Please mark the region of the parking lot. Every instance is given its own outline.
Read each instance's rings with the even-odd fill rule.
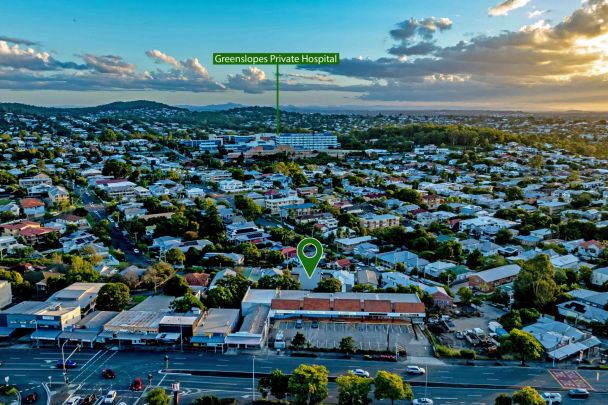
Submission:
[[[319,322],[317,328],[312,328],[312,321],[304,321],[301,329],[296,329],[295,319],[287,321],[276,321],[270,335],[270,342],[274,341],[277,332],[282,330],[285,340],[288,344],[297,332],[303,333],[307,341],[313,347],[329,349],[338,348],[342,338],[351,336],[359,350],[373,350],[378,351],[387,350],[394,351],[396,347],[405,348],[409,356],[422,356],[428,354],[429,344],[427,339],[418,329],[417,338],[410,323],[374,323],[352,322]]]

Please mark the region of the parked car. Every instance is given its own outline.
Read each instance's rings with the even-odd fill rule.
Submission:
[[[140,250],[136,248],[132,250],[134,251],[133,252],[136,254],[140,254]]]
[[[106,379],[115,379],[116,377],[116,372],[115,372],[111,369],[104,369],[102,372],[102,377]]]
[[[313,320],[311,324],[311,328],[315,328],[315,329],[319,327],[319,322],[317,320]]]
[[[425,369],[421,367],[417,366],[407,366],[406,371],[406,373],[411,374],[421,375],[425,374]]]
[[[579,388],[575,388],[577,389],[572,389],[568,391],[568,396],[571,398],[588,398],[589,396],[589,392],[587,389]]]
[[[66,405],[79,405],[82,399],[80,396],[72,396],[71,399],[70,397],[66,403]]]
[[[422,398],[418,399],[414,399],[412,403],[414,405],[433,405],[434,403],[432,399],[428,398]]]
[[[93,405],[96,401],[96,396],[95,394],[92,394],[88,395],[82,400],[81,405]]]
[[[370,373],[368,371],[361,369],[355,369],[350,371],[357,376],[369,378],[370,377]]]
[[[552,404],[560,404],[562,401],[562,397],[560,393],[552,392],[545,392],[541,394],[542,398],[547,402],[545,403],[549,405]]]
[[[67,360],[65,363],[65,368],[68,369],[72,369],[77,367],[77,363],[75,361],[71,360]],[[60,360],[56,363],[56,367],[59,368],[64,368],[63,362]]]
[[[303,320],[301,319],[297,319],[299,320],[296,320],[295,324],[295,328],[298,329],[302,329],[303,327]]]
[[[117,394],[116,391],[112,390],[108,392],[104,398],[104,403],[112,404],[115,399]]]
[[[141,391],[143,388],[143,383],[141,379],[141,378],[138,377],[134,379],[134,380],[131,384],[130,389],[133,391]]]
[[[23,402],[29,404],[31,404],[37,401],[38,397],[37,393],[36,392],[32,392],[23,398]]]

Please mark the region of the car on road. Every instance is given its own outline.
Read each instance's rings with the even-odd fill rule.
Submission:
[[[65,363],[65,368],[68,369],[72,369],[77,367],[77,363],[75,361],[71,360],[67,360]],[[59,368],[64,368],[64,365],[62,361],[60,360],[56,363],[56,367]]]
[[[134,379],[134,380],[131,384],[130,389],[133,391],[141,391],[143,388],[143,383],[141,379],[141,378],[138,377]]]
[[[79,405],[82,399],[80,396],[72,396],[71,399],[70,397],[66,403],[66,405]]]
[[[134,251],[133,252],[136,254],[140,254],[140,250],[136,248],[132,250]]]
[[[95,404],[97,398],[95,394],[92,394],[88,395],[82,400],[81,405],[91,405]]]
[[[432,399],[428,398],[418,398],[420,399],[415,399],[413,400],[412,405],[433,405],[434,403]]]
[[[407,366],[406,371],[406,373],[410,374],[421,375],[425,374],[425,369],[421,367],[417,366]]]
[[[541,394],[542,398],[547,402],[545,403],[549,405],[554,404],[558,404],[562,403],[562,397],[560,393],[552,392],[545,392]]]
[[[38,397],[38,395],[36,392],[32,392],[24,397],[23,400],[24,403],[31,404],[37,401]]]
[[[589,392],[587,389],[581,388],[575,388],[577,389],[572,389],[568,391],[568,396],[571,398],[581,398],[581,399],[590,397],[589,396]]]
[[[117,395],[116,391],[112,390],[108,392],[104,398],[104,403],[108,403],[109,404],[113,403]]]
[[[107,368],[109,369],[104,369],[102,372],[102,377],[106,379],[115,379],[116,377],[116,372],[115,372],[111,369]]]
[[[368,371],[361,369],[354,369],[350,371],[357,376],[369,378],[370,377],[370,373]]]

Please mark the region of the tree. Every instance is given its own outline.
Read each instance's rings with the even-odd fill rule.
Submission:
[[[396,374],[381,370],[377,374],[374,380],[375,390],[374,394],[375,398],[380,400],[385,399],[389,399],[393,405],[395,400],[413,399],[413,393],[409,384],[404,383],[403,379],[397,374]]]
[[[530,359],[534,360],[541,357],[543,350],[542,346],[533,335],[525,331],[515,328],[509,334],[501,339],[502,348],[506,351],[515,354],[519,354],[521,360],[521,364],[525,366],[525,360]]]
[[[170,397],[167,395],[166,391],[162,388],[153,388],[146,396],[146,400],[147,404],[152,405],[170,405],[171,401]]]
[[[79,256],[73,256],[71,263],[71,268],[65,276],[66,282],[69,286],[70,285],[76,282],[96,282],[100,276],[99,272],[95,271],[91,262],[88,261]]]
[[[168,262],[174,264],[178,264],[183,265],[183,264],[186,259],[186,257],[184,253],[179,249],[174,247],[168,250],[165,257]]]
[[[105,164],[102,170],[103,175],[116,177],[117,178],[125,178],[129,176],[132,171],[132,167],[128,163],[115,160],[108,160]]]
[[[522,326],[522,321],[519,310],[513,309],[511,311],[503,315],[499,319],[499,321],[503,327],[506,331],[510,331],[514,329],[520,329]]]
[[[170,303],[172,309],[176,312],[184,313],[189,312],[193,308],[198,308],[202,310],[204,309],[204,307],[200,300],[190,292],[187,292],[184,296],[178,297]]]
[[[288,392],[289,376],[285,375],[281,370],[277,369],[271,373],[267,376],[261,378],[258,384],[258,389],[262,394],[270,392],[271,395],[280,400],[285,398]]]
[[[467,306],[471,304],[472,301],[474,296],[473,293],[469,287],[463,286],[458,289],[457,293],[459,297],[462,304]]]
[[[507,201],[519,200],[523,198],[524,196],[522,189],[516,186],[514,187],[510,187],[505,190],[505,193]]]
[[[182,296],[189,292],[191,293],[192,291],[185,278],[179,275],[175,275],[168,280],[163,287],[163,291],[165,295],[173,296],[178,297]]]
[[[240,195],[236,195],[234,199],[235,207],[240,210],[245,218],[249,220],[253,220],[259,217],[262,213],[262,207],[255,203],[253,199]]]
[[[554,302],[559,289],[554,279],[555,273],[553,265],[549,259],[548,255],[541,254],[524,263],[518,277],[514,283],[514,297],[518,307],[531,307],[541,310],[550,304]]]
[[[355,343],[353,338],[349,336],[342,338],[339,344],[339,349],[346,353],[353,353],[357,350],[356,349]]]
[[[510,396],[508,394],[500,393],[495,400],[495,405],[510,405],[512,404],[512,400]]]
[[[288,386],[289,392],[293,395],[296,404],[320,404],[328,395],[328,370],[324,366],[316,365],[308,365],[302,364],[294,370],[289,379]]]
[[[351,371],[346,375],[339,376],[336,380],[338,388],[338,405],[365,405],[372,402],[368,396],[371,390],[372,379],[354,375]]]
[[[514,404],[525,405],[545,405],[546,401],[535,389],[529,386],[525,386],[519,391],[514,392],[512,397],[512,401]]]
[[[320,280],[317,286],[313,291],[320,292],[324,292],[333,293],[340,292],[342,287],[340,280],[333,278],[324,279]]]
[[[500,230],[496,233],[495,242],[498,244],[502,245],[510,243],[512,238],[512,233],[510,230],[505,228]]]
[[[300,348],[305,346],[307,342],[305,337],[301,332],[297,332],[292,339],[291,344],[292,346],[296,348]]]
[[[142,281],[153,286],[155,293],[157,288],[163,284],[167,279],[173,275],[175,271],[173,267],[169,264],[165,262],[159,262],[147,268],[145,272],[142,277]]]
[[[120,282],[108,283],[102,286],[97,296],[96,303],[96,309],[106,311],[122,311],[127,307],[130,301],[130,290],[128,286]]]
[[[215,308],[230,308],[233,306],[235,299],[232,293],[229,288],[224,287],[220,286],[216,286],[216,287],[210,290],[207,295],[207,306]]]

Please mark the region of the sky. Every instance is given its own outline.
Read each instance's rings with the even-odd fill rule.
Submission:
[[[221,66],[212,64],[213,52],[339,52],[340,64],[324,66],[308,65],[281,67],[281,105],[335,106],[437,109],[580,110],[608,111],[608,0],[311,0],[205,1],[21,0],[17,2],[4,0],[0,17],[0,102],[20,102],[37,105],[86,106],[118,101],[146,99],[176,105],[204,105],[230,102],[253,105],[273,105],[275,98],[275,68],[271,66]]]

